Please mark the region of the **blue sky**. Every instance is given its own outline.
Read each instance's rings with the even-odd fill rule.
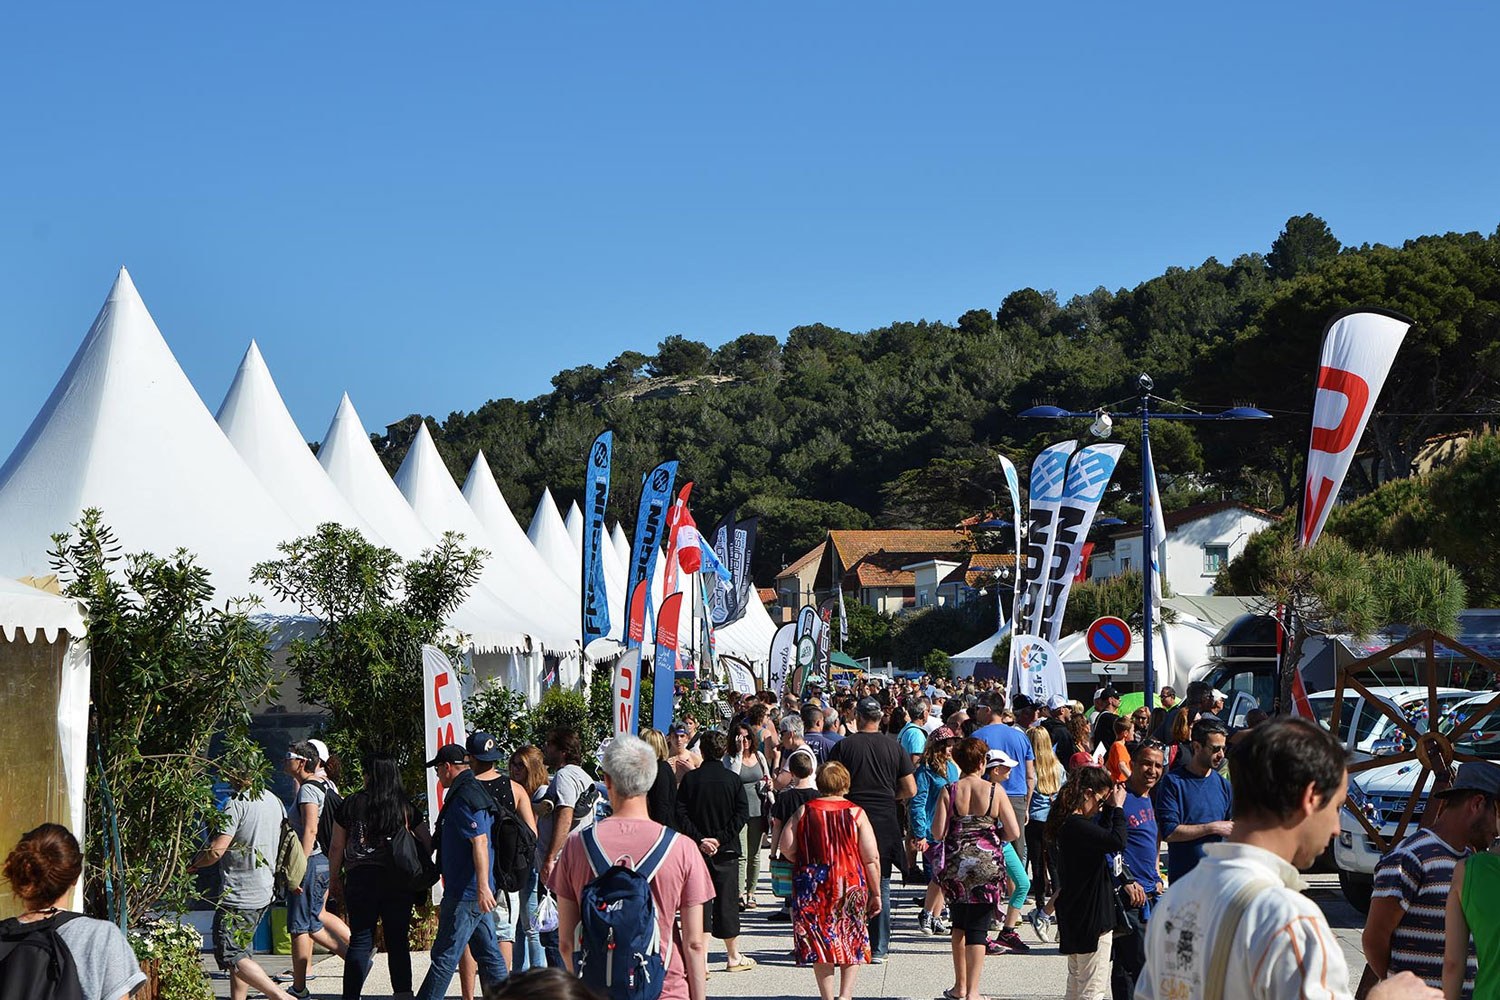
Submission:
[[[1289,215],[1317,212],[1346,243],[1389,242],[1448,229],[1492,231],[1500,221],[1500,142],[1492,62],[1500,15],[1483,5],[1340,4],[820,4],[217,4],[5,5],[0,15],[0,327],[8,363],[0,369],[0,455],[18,439],[85,333],[120,263],[128,266],[170,345],[212,411],[250,338],[256,337],[305,435],[320,438],[344,390],[374,430],[411,412],[437,414],[545,391],[556,370],[641,350],[676,332],[716,345],[743,332],[778,334],[813,321],[859,331],[900,319],[951,320],[1027,284],[1070,294],[1132,285],[1165,269],[1267,248]]]

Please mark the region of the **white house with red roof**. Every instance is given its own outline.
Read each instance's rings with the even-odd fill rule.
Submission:
[[[1227,500],[1194,505],[1165,514],[1167,534],[1164,574],[1172,593],[1185,596],[1212,596],[1214,582],[1220,570],[1242,552],[1250,536],[1279,520],[1274,514],[1238,501]],[[1089,567],[1089,579],[1107,578],[1131,569],[1139,570],[1142,566],[1142,541],[1140,525],[1125,525],[1110,531],[1107,536],[1112,540],[1112,551],[1103,544],[1092,556]]]

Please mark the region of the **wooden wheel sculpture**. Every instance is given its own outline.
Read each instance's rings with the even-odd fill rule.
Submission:
[[[1346,806],[1364,828],[1381,854],[1405,836],[1431,774],[1434,778],[1428,805],[1418,823],[1424,826],[1430,815],[1438,792],[1451,784],[1456,763],[1486,759],[1457,749],[1455,745],[1479,722],[1500,707],[1500,691],[1447,732],[1433,731],[1442,713],[1438,695],[1438,668],[1435,651],[1438,645],[1462,654],[1500,680],[1500,664],[1435,630],[1423,630],[1388,648],[1338,670],[1330,721],[1331,732],[1338,733],[1344,695],[1349,688],[1363,696],[1366,705],[1378,710],[1405,735],[1407,748],[1395,753],[1377,754],[1349,765],[1350,776],[1377,768],[1412,761],[1420,764],[1419,774],[1389,841],[1362,808]],[[1423,648],[1428,732],[1421,732],[1403,712],[1372,693],[1354,674],[1375,667],[1410,649]]]

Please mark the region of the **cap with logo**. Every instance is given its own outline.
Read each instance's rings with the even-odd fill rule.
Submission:
[[[867,697],[862,698],[857,702],[856,709],[857,714],[864,717],[871,718],[877,717],[883,714],[883,708],[878,700],[872,697]]]
[[[499,760],[503,755],[496,742],[491,735],[483,731],[476,731],[467,738],[466,746],[468,755],[475,760],[485,762],[494,762]]]
[[[424,766],[430,768],[443,763],[450,764],[464,764],[467,759],[467,752],[464,746],[456,743],[452,743],[439,748],[434,758],[426,762]]]

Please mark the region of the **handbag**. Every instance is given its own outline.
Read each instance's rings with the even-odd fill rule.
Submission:
[[[1115,923],[1112,934],[1116,938],[1128,937],[1137,934],[1144,934],[1145,928],[1141,908],[1131,904],[1124,886],[1119,886],[1114,889]]]
[[[779,855],[771,858],[770,863],[770,871],[773,896],[780,899],[790,899],[793,894],[793,865],[791,861]]]

